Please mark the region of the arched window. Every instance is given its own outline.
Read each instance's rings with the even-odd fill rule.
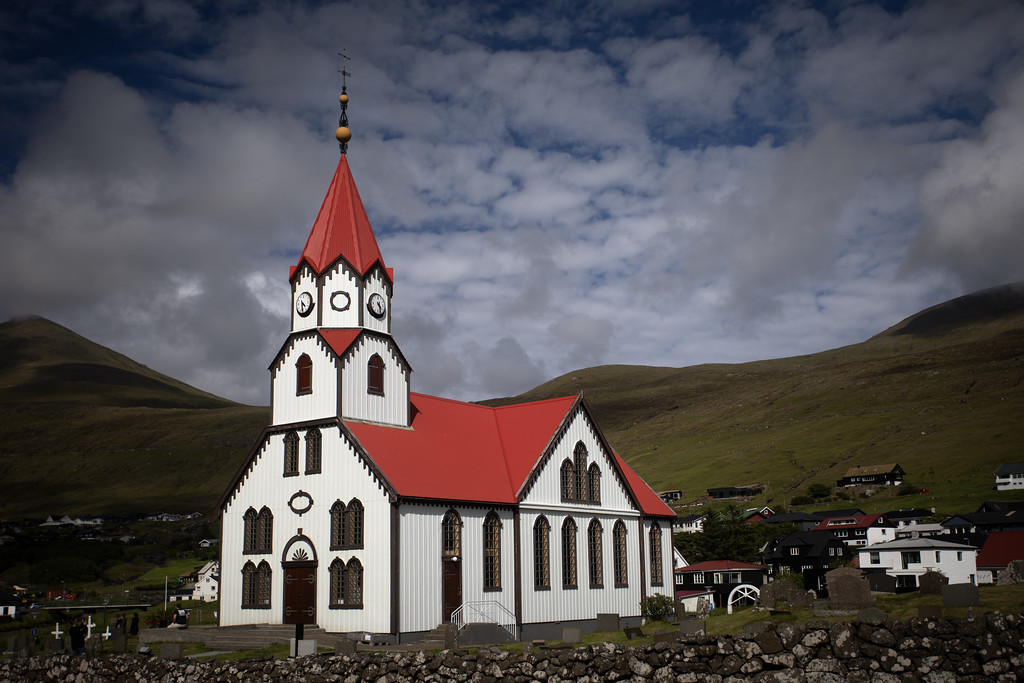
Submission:
[[[242,608],[253,608],[256,604],[256,597],[257,593],[256,586],[256,567],[251,561],[247,561],[243,567],[242,572]]]
[[[346,606],[352,608],[361,608],[363,599],[363,567],[357,558],[351,558],[348,563],[346,569],[345,594]]]
[[[257,568],[252,561],[247,561],[243,567],[242,572],[242,607],[246,609],[270,609],[271,579],[271,570],[269,565],[266,561],[262,561]]]
[[[593,519],[588,526],[588,558],[589,580],[591,588],[603,588],[603,562],[602,539],[603,530],[597,519]]]
[[[565,519],[562,525],[561,541],[562,555],[562,582],[563,588],[577,588],[577,526],[571,517]]]
[[[588,470],[587,500],[594,503],[600,503],[601,499],[600,492],[601,473],[599,468],[596,463],[592,463]]]
[[[256,546],[256,552],[261,553],[271,553],[273,544],[273,516],[269,508],[265,506],[259,512],[257,525],[258,531]]]
[[[306,460],[305,471],[308,475],[321,472],[322,450],[322,436],[320,430],[316,428],[311,428],[306,433],[305,439],[306,443]]]
[[[615,575],[615,583],[616,587],[623,587],[628,585],[627,556],[627,532],[625,524],[621,520],[617,520],[613,528],[614,555]]]
[[[270,565],[266,561],[262,561],[257,568],[256,572],[257,582],[256,593],[259,608],[269,608],[271,603],[271,578],[272,578]]]
[[[335,558],[330,565],[329,570],[330,583],[329,590],[329,608],[340,608],[344,606],[345,588],[345,564],[341,559]]]
[[[587,451],[585,446],[582,442],[578,442],[574,450],[574,486],[573,497],[577,500],[587,500],[586,489],[587,455]]]
[[[243,535],[243,553],[249,554],[258,552],[259,536],[258,524],[259,524],[258,514],[254,508],[250,507],[243,515],[244,528]]]
[[[540,516],[534,524],[534,579],[535,589],[543,590],[550,589],[550,525],[545,516]]]
[[[284,436],[284,472],[285,476],[297,475],[299,470],[299,438],[297,432],[291,431]]]
[[[334,503],[330,510],[330,518],[331,522],[330,531],[330,549],[335,550],[343,548],[345,541],[345,519],[346,507],[344,503],[339,500]]]
[[[573,466],[570,460],[566,459],[562,464],[560,470],[560,475],[561,497],[563,501],[570,501],[574,499],[573,490],[573,481],[574,477],[573,470]]]
[[[651,584],[655,586],[661,586],[663,582],[662,555],[662,534],[660,525],[655,521],[650,528],[649,535],[651,566]]]
[[[483,552],[484,590],[501,590],[501,534],[502,524],[497,514],[492,511],[486,517],[483,524]]]
[[[308,394],[312,392],[312,362],[310,357],[306,354],[302,354],[298,359],[296,363],[296,395]]]
[[[354,498],[349,503],[346,510],[345,531],[345,547],[350,548],[363,548],[363,527],[364,509],[360,501]]]
[[[384,362],[378,354],[374,354],[369,360],[368,364],[367,383],[367,387],[368,393],[384,395]]]
[[[462,522],[458,513],[454,510],[449,510],[444,517],[442,521],[442,557],[458,557],[462,555],[461,546],[461,538]]]

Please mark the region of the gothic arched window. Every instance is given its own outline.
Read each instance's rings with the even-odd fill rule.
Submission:
[[[357,558],[351,558],[346,566],[345,595],[345,603],[347,607],[354,608],[361,608],[363,600],[363,567]]]
[[[345,541],[345,519],[346,507],[344,503],[339,500],[334,503],[330,510],[330,550],[343,549]]]
[[[570,460],[566,459],[562,464],[560,470],[560,478],[561,500],[566,501],[573,500],[573,481],[574,477],[573,470],[573,466]]]
[[[458,557],[462,555],[461,546],[461,540],[462,520],[458,513],[454,510],[449,510],[444,517],[442,521],[442,557]]]
[[[602,540],[603,530],[599,521],[595,519],[590,522],[588,529],[588,558],[589,580],[591,588],[599,588],[603,587],[603,559]]]
[[[587,500],[593,503],[600,503],[601,499],[600,492],[601,473],[599,468],[596,463],[592,463],[588,469]]]
[[[573,519],[569,517],[563,522],[561,536],[562,564],[562,582],[563,588],[577,588],[577,527]]]
[[[651,583],[655,586],[661,586],[663,582],[662,557],[662,534],[660,525],[656,522],[652,524],[649,533],[649,537],[651,565]]]
[[[486,517],[483,524],[483,552],[484,590],[501,590],[501,532],[502,524],[497,514],[492,511]]]
[[[587,500],[586,489],[587,455],[587,450],[585,446],[582,442],[578,442],[574,450],[574,457],[573,470],[574,468],[573,497],[577,500]]]
[[[244,531],[243,529],[243,553],[249,554],[258,552],[258,515],[255,509],[251,507],[243,514]]]
[[[360,501],[354,498],[348,504],[345,515],[345,548],[363,548],[363,527],[364,509]]]
[[[284,436],[284,476],[297,475],[299,471],[299,438],[297,432],[291,431]]]
[[[536,521],[534,527],[534,581],[535,589],[550,589],[550,525],[545,517],[541,516]]]
[[[306,455],[305,472],[308,474],[318,473],[321,471],[322,451],[322,436],[320,430],[316,428],[311,428],[306,433],[305,439],[306,443]]]
[[[269,553],[272,551],[273,539],[273,516],[269,508],[265,506],[259,511],[257,526],[258,530],[256,542],[256,552],[261,553]]]
[[[367,372],[367,389],[368,393],[384,395],[384,362],[378,354],[374,354],[368,361]]]
[[[296,395],[308,394],[312,392],[312,362],[310,357],[306,354],[302,354],[298,359],[296,363]]]
[[[628,585],[627,556],[627,531],[624,523],[620,520],[617,520],[613,528],[614,560],[615,571],[615,585],[618,587]]]

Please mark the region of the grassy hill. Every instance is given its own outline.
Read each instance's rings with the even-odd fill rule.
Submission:
[[[0,480],[3,484],[0,500],[0,519],[60,513],[127,513],[159,510],[208,512],[269,417],[269,409],[240,405],[201,391],[151,369],[42,318],[24,318],[0,324]]]
[[[811,355],[731,365],[720,364],[678,368],[603,365],[560,376],[518,397],[486,402],[496,404],[584,393],[610,443],[656,490],[681,489],[693,501],[711,487],[762,483],[768,490],[753,502],[784,508],[811,483],[833,484],[852,466],[899,462],[913,484],[931,493],[896,497],[892,490],[854,501],[869,512],[901,507],[935,507],[941,512],[969,511],[984,499],[1024,500],[1024,493],[995,493],[993,475],[1001,463],[1024,460],[1024,287],[1023,283],[983,291],[925,310],[863,343]],[[56,513],[123,513],[155,510],[212,512],[213,505],[269,418],[269,408],[238,405],[187,386],[45,320],[34,317],[0,324],[0,519]]]
[[[1024,460],[1024,291],[1023,283],[981,291],[928,309],[862,343],[811,355],[731,365],[703,365],[678,369],[629,366],[603,366],[568,373],[514,398],[490,402],[496,404],[583,392],[611,444],[657,490],[683,489],[685,501],[699,498],[707,488],[760,483],[769,488],[753,502],[791,509],[790,500],[812,483],[834,484],[849,467],[899,462],[907,473],[907,480],[931,493],[896,497],[892,490],[857,499],[855,505],[872,512],[900,507],[936,507],[940,511],[968,511],[985,499],[1024,499],[1021,494],[994,491],[994,472],[1002,463]]]

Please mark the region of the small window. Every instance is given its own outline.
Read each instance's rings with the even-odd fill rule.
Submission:
[[[461,546],[461,537],[462,523],[461,518],[457,512],[449,509],[442,521],[442,557],[458,557],[462,555]]]
[[[298,359],[296,363],[296,395],[308,394],[312,392],[312,362],[310,357],[306,354],[302,354]]]
[[[570,460],[566,459],[562,464],[560,470],[561,497],[562,501],[569,501],[573,500],[573,481],[574,477],[573,470],[573,466]]]
[[[258,516],[258,524],[259,534],[257,551],[261,553],[270,553],[272,549],[273,537],[273,515],[268,507],[263,507]]]
[[[346,512],[345,537],[345,543],[347,548],[363,548],[363,526],[364,510],[360,501],[354,498],[349,502]]]
[[[649,533],[649,538],[651,562],[651,584],[654,586],[663,586],[662,550],[662,534],[660,525],[656,522],[652,524]]]
[[[316,428],[312,428],[306,432],[306,465],[305,470],[306,474],[314,474],[321,472],[322,450],[322,436],[320,430]]]
[[[545,517],[541,516],[534,525],[534,587],[538,590],[545,590],[550,589],[549,549],[550,525]]]
[[[345,517],[346,507],[344,503],[339,500],[332,505],[330,512],[330,550],[336,550],[344,547]]]
[[[297,432],[291,431],[284,436],[284,472],[285,476],[299,475],[299,457],[298,453],[299,447],[299,438]]]
[[[615,583],[616,587],[624,587],[628,585],[627,539],[627,531],[624,523],[620,520],[617,520],[613,528],[614,555],[615,571]]]
[[[577,588],[577,527],[573,519],[570,517],[563,522],[562,529],[562,580],[563,588]]]
[[[580,501],[588,499],[586,488],[587,456],[587,450],[585,446],[582,442],[578,442],[575,447],[574,452],[574,460],[573,467],[574,471],[573,492],[573,498]]]
[[[790,555],[792,556],[796,556],[800,554],[800,549],[797,547],[794,547],[790,548]]]
[[[600,503],[601,499],[600,492],[601,473],[599,468],[596,463],[592,463],[589,467],[588,472],[588,476],[587,499],[593,503]]]
[[[496,513],[492,511],[485,518],[483,526],[483,550],[484,590],[501,590],[501,532],[502,524]]]
[[[590,522],[588,529],[588,558],[589,580],[591,588],[603,588],[603,557],[602,540],[603,530],[599,521],[595,519]]]
[[[368,393],[380,395],[384,395],[384,373],[385,365],[380,355],[374,354],[370,359],[368,363],[368,382],[367,386]]]
[[[869,554],[870,564],[880,564],[880,552],[875,551],[871,551]]]
[[[704,585],[705,581],[704,573],[702,571],[692,572],[693,580],[693,585]]]

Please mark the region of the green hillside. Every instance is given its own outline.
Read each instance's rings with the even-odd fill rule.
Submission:
[[[968,511],[985,499],[1022,499],[1021,493],[995,493],[994,472],[1002,464],[1024,459],[1024,283],[982,291],[926,310],[863,343],[811,355],[731,365],[703,365],[678,369],[606,365],[565,374],[518,397],[491,402],[496,404],[583,392],[611,444],[657,490],[682,489],[686,501],[698,499],[708,488],[759,483],[768,489],[752,503],[791,509],[790,501],[810,483],[834,484],[850,467],[899,462],[915,487],[930,489],[930,493],[896,497],[891,489],[855,503],[869,512],[901,507],[935,507],[940,511]],[[831,507],[852,507],[834,501]]]
[[[929,309],[860,344],[810,355],[740,364],[668,368],[605,366],[570,372],[517,397],[486,402],[496,404],[583,393],[610,443],[656,490],[681,489],[687,501],[702,497],[707,488],[760,483],[768,488],[755,502],[792,510],[791,501],[812,483],[834,484],[850,466],[899,463],[914,486],[931,492],[897,497],[892,490],[855,500],[855,505],[874,512],[897,507],[936,507],[940,513],[973,510],[981,500],[1024,500],[1024,493],[995,493],[993,475],[1000,464],[1024,459],[1024,283],[978,292]],[[57,513],[212,512],[214,504],[270,417],[268,408],[239,405],[189,387],[45,320],[33,317],[0,325],[0,520]],[[830,507],[850,507],[845,501],[833,501]]]
[[[4,482],[0,502],[0,519],[61,513],[127,513],[163,510],[208,512],[269,417],[269,409],[240,405],[201,391],[162,374],[42,318],[24,318],[0,324],[0,481]]]

